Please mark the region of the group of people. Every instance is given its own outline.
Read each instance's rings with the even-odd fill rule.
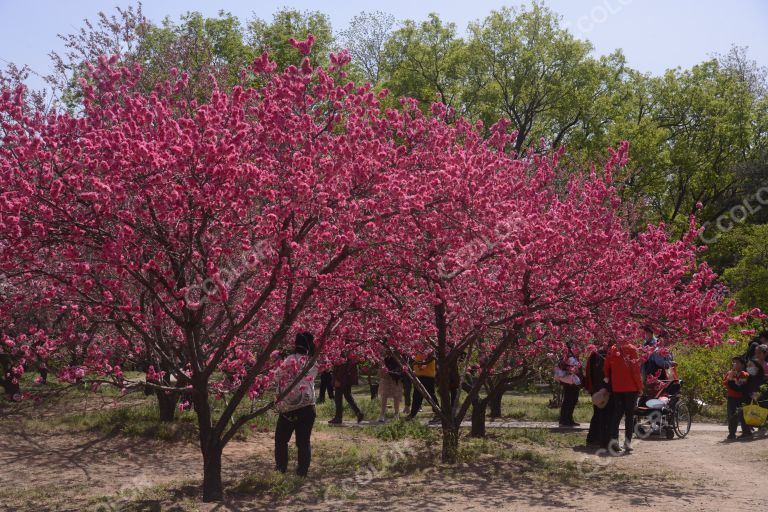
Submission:
[[[401,412],[406,413],[405,419],[413,419],[422,408],[425,397],[419,386],[413,386],[410,379],[402,373],[402,364],[392,355],[384,357],[383,364],[378,370],[378,394],[380,401],[380,411],[378,422],[385,423],[389,400],[393,401],[394,417],[399,419],[401,411],[401,400],[406,403]],[[317,403],[324,403],[326,394],[335,401],[335,415],[328,423],[332,425],[343,423],[343,406],[345,399],[356,416],[358,424],[364,419],[364,415],[352,395],[352,387],[359,383],[357,364],[353,354],[348,354],[345,362],[322,373],[320,377],[320,395]],[[423,354],[417,354],[412,364],[413,373],[434,403],[438,402],[435,391],[437,368],[434,358]],[[451,396],[457,396],[458,384],[453,389],[453,382],[459,380],[451,378]],[[436,415],[431,421],[437,422]]]
[[[768,391],[761,391],[761,387],[768,382],[768,332],[765,332],[753,340],[746,354],[732,358],[732,368],[724,375],[723,383],[726,388],[727,396],[728,440],[737,439],[736,433],[740,423],[742,432],[737,438],[746,439],[753,437],[754,433],[752,427],[746,423],[745,417],[742,411],[744,406],[754,401],[764,406],[768,403]]]
[[[642,393],[668,379],[676,365],[670,353],[661,346],[651,327],[646,326],[642,350],[648,354],[644,361],[637,346],[629,340],[620,341],[609,348],[598,348],[590,353],[583,371],[577,357],[571,351],[555,369],[555,379],[562,384],[563,396],[560,415],[560,427],[579,426],[572,416],[582,387],[593,397],[593,413],[587,438],[587,444],[616,452],[632,452],[632,441],[635,424],[635,410]],[[623,418],[625,424],[623,444],[619,444],[619,428]]]
[[[649,327],[644,327],[645,337],[641,349],[647,357],[641,357],[640,347],[629,340],[620,341],[609,348],[598,348],[590,353],[583,369],[577,357],[571,351],[555,369],[555,378],[563,385],[563,396],[559,424],[564,427],[578,426],[573,417],[581,387],[592,395],[593,411],[586,444],[613,451],[631,453],[635,423],[635,411],[642,393],[653,397],[663,382],[676,377],[674,360]],[[296,336],[294,353],[284,358],[276,372],[276,408],[279,414],[275,436],[275,456],[277,469],[285,473],[288,461],[288,443],[295,432],[298,451],[297,475],[306,476],[311,458],[310,438],[316,416],[314,384],[318,369],[314,366],[300,376],[308,359],[313,356],[315,349],[313,336],[306,331]],[[768,381],[768,331],[753,342],[745,355],[733,358],[732,367],[723,379],[727,392],[729,439],[735,439],[739,422],[742,429],[741,439],[750,437],[754,434],[741,412],[743,406],[754,400],[764,404],[768,403],[768,391],[762,392],[760,387]],[[412,386],[410,378],[403,374],[402,360],[387,356],[378,372],[380,407],[379,422],[385,422],[388,400],[393,399],[395,417],[399,417],[402,397],[410,408],[406,419],[413,419],[422,408],[425,391],[436,404],[435,385],[437,370],[435,358],[419,353],[410,363],[420,385]],[[352,396],[352,387],[358,383],[357,363],[352,354],[347,354],[346,361],[320,376],[320,402],[324,401],[326,393],[335,401],[335,414],[329,424],[342,424],[343,402],[347,400],[359,423],[365,417]],[[450,394],[453,401],[458,394],[460,382],[457,366],[450,374]],[[619,445],[619,429],[622,418],[625,424],[623,444]],[[440,421],[436,415],[431,422]]]

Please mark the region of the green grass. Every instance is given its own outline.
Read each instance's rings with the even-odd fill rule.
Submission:
[[[560,409],[549,407],[549,402],[553,396],[547,392],[528,393],[522,392],[507,392],[502,399],[502,417],[523,421],[558,422]],[[592,405],[590,397],[582,392],[574,412],[574,419],[578,422],[589,422],[592,415]]]
[[[284,498],[295,493],[301,487],[305,480],[297,476],[290,474],[284,474],[273,471],[250,474],[239,480],[230,486],[227,491],[232,493],[239,494],[262,496],[268,495],[277,498]]]
[[[401,440],[406,438],[420,440],[431,443],[436,442],[439,437],[439,429],[431,428],[419,422],[411,421],[400,420],[390,421],[382,426],[373,426],[365,427],[363,430],[369,435],[383,441],[394,441]]]

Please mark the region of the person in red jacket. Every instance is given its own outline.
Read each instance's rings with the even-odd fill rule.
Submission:
[[[726,439],[731,440],[736,439],[737,424],[741,423],[742,433],[743,437],[748,437],[751,433],[751,429],[745,422],[743,414],[741,414],[740,409],[745,403],[744,390],[748,381],[749,375],[745,370],[745,365],[744,360],[740,357],[734,357],[732,360],[732,368],[725,376],[723,382],[727,389],[727,404],[728,426],[729,433]]]
[[[634,429],[634,413],[639,395],[642,390],[641,369],[641,360],[637,349],[630,341],[626,340],[618,343],[611,347],[605,360],[604,369],[605,381],[608,385],[613,395],[613,410],[611,428],[611,447],[616,451],[620,451],[618,440],[619,425],[623,416],[625,423],[625,433],[624,450],[628,453],[632,451],[631,442]]]

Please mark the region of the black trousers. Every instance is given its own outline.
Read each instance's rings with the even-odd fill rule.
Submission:
[[[566,384],[562,384],[563,392],[563,400],[561,406],[560,417],[559,422],[562,424],[568,424],[575,423],[573,417],[573,413],[577,404],[580,390],[579,386]]]
[[[611,439],[618,440],[619,425],[623,416],[625,423],[625,441],[631,441],[633,436],[635,421],[634,413],[639,394],[635,392],[622,392],[618,393],[613,393],[613,409],[611,429]]]
[[[331,372],[327,371],[321,373],[320,378],[320,388],[318,402],[324,402],[325,400],[326,391],[330,399],[334,399],[334,395],[333,380]]]
[[[591,419],[588,434],[586,440],[587,444],[599,444],[602,446],[606,446],[610,440],[611,410],[608,405],[601,409],[593,405],[593,415]]]
[[[727,397],[727,404],[728,426],[729,434],[735,435],[739,423],[741,426],[742,433],[747,433],[752,431],[752,428],[746,424],[742,410],[740,409],[747,401],[743,398]]]
[[[417,387],[413,385],[413,396],[411,406],[410,416],[414,418],[421,408],[423,401],[423,396]],[[418,379],[422,384],[434,402],[437,403],[437,400],[435,392],[435,377],[418,376]]]
[[[284,473],[287,471],[288,459],[288,444],[294,431],[296,444],[298,452],[298,463],[296,473],[300,476],[307,476],[311,458],[311,446],[310,441],[312,428],[316,417],[315,406],[311,405],[285,413],[281,413],[278,418],[275,435],[275,458],[277,470]]]
[[[403,383],[405,403],[405,407],[410,407],[411,403],[412,382],[409,378],[405,377],[403,379]]]
[[[334,393],[335,407],[335,419],[341,420],[343,417],[343,401],[345,398],[355,414],[359,416],[361,412],[353,397],[351,390],[352,386],[348,385],[340,388],[336,388]]]

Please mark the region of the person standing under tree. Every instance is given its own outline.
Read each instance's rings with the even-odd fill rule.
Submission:
[[[436,362],[433,357],[427,357],[425,354],[421,353],[416,355],[413,366],[413,371],[419,381],[432,399],[434,403],[437,403],[437,398],[435,392]],[[421,408],[424,397],[417,386],[413,385],[413,395],[410,412],[406,419],[411,419],[415,418]]]
[[[582,382],[582,380],[579,374],[581,365],[569,348],[568,353],[563,361],[555,367],[554,374],[557,381],[561,383],[563,391],[563,397],[560,414],[559,425],[562,427],[574,427],[580,425],[573,419],[573,413],[578,402],[578,397]]]
[[[311,434],[316,416],[314,382],[318,369],[313,365],[296,385],[275,404],[279,414],[275,434],[275,453],[276,469],[284,474],[287,470],[288,460],[288,446],[291,436],[295,433],[298,456],[297,475],[301,477],[307,476],[311,460]],[[285,358],[275,373],[276,393],[278,397],[288,388],[302,371],[307,362],[314,354],[315,348],[313,334],[303,331],[296,336],[294,353]]]
[[[745,365],[744,360],[740,357],[734,357],[732,360],[732,369],[726,373],[723,382],[727,389],[727,403],[728,433],[727,440],[732,440],[736,439],[736,433],[738,425],[741,424],[742,435],[751,433],[751,429],[746,423],[740,408],[746,403],[744,389],[750,375],[745,370]]]
[[[328,369],[320,374],[320,395],[316,403],[325,403],[326,390],[328,395],[329,399],[334,400],[333,378],[331,373]]]
[[[334,394],[335,406],[335,415],[333,419],[329,420],[328,424],[341,424],[343,416],[343,402],[345,398],[356,416],[358,424],[365,418],[362,412],[356,403],[352,394],[352,386],[358,384],[358,378],[357,363],[352,359],[353,355],[346,353],[347,360],[333,369]]]
[[[634,429],[634,413],[639,395],[642,391],[641,366],[638,350],[630,341],[625,339],[612,346],[607,355],[604,367],[604,382],[608,385],[613,397],[613,405],[610,446],[615,451],[621,451],[618,440],[619,425],[623,416],[625,423],[625,436],[623,449],[629,454],[632,450],[631,442]]]
[[[611,410],[610,397],[609,402],[604,408],[599,408],[593,404],[593,414],[590,424],[586,441],[588,445],[597,445],[606,448],[610,440]],[[593,350],[587,360],[585,374],[585,387],[591,396],[608,387],[604,380],[604,365],[607,352],[605,348]]]
[[[402,383],[403,379],[401,365],[391,356],[386,356],[382,365],[379,369],[378,375],[379,379],[379,386],[378,390],[380,402],[380,410],[379,423],[384,423],[386,418],[386,411],[388,399],[392,397],[394,404],[394,417],[399,419],[400,409],[400,404],[403,393]]]

